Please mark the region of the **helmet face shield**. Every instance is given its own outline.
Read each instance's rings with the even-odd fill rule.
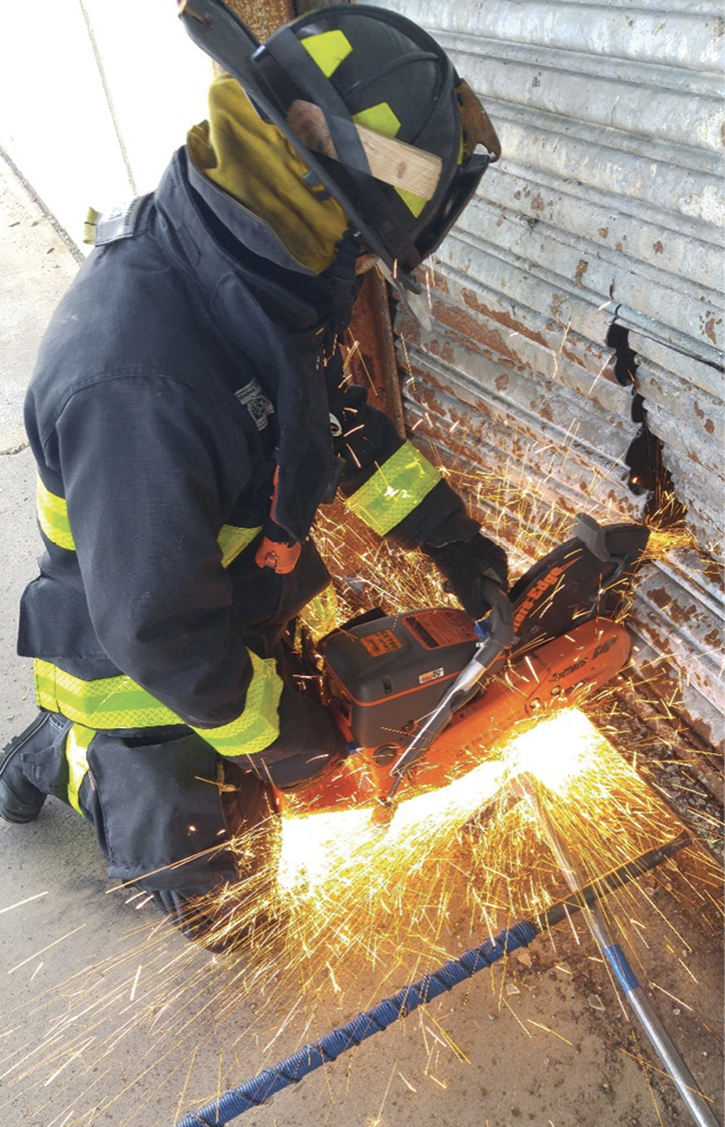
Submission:
[[[459,169],[449,189],[446,200],[428,226],[419,236],[416,242],[416,249],[422,261],[434,252],[448,233],[474,194],[479,182],[490,162],[488,155],[476,155],[471,157],[468,163]]]
[[[458,94],[459,80],[448,57],[428,34],[399,14],[359,4],[328,7],[295,20],[260,46],[242,22],[219,0],[192,0],[194,13],[187,7],[180,13],[192,37],[238,80],[262,114],[279,127],[303,158],[311,173],[338,202],[370,250],[383,259],[396,281],[416,292],[420,287],[412,272],[440,243],[474,192],[490,158],[481,154],[464,158],[466,148]]]

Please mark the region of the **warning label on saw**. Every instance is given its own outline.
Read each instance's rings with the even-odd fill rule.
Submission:
[[[427,611],[406,615],[403,620],[408,630],[428,649],[450,646],[463,642],[475,640],[471,620],[461,612],[454,609],[436,608]]]
[[[370,634],[359,639],[362,644],[367,650],[374,657],[393,652],[403,647],[401,643],[392,630],[383,630],[378,632]]]

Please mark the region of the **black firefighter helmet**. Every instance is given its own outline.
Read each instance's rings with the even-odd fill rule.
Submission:
[[[318,184],[338,201],[370,251],[380,256],[397,282],[417,293],[421,288],[412,271],[436,249],[474,193],[486,166],[501,154],[497,135],[475,94],[459,78],[447,55],[431,36],[400,14],[368,5],[335,5],[300,17],[273,34],[262,46],[242,21],[219,0],[182,0],[179,12],[192,38],[240,83],[259,110],[282,130],[308,166],[311,186]],[[481,144],[486,152],[473,152]]]

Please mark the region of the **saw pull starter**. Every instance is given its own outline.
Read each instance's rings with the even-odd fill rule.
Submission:
[[[483,619],[475,623],[474,630],[479,640],[473,655],[443,697],[440,702],[416,733],[408,746],[393,765],[390,772],[393,782],[387,794],[380,799],[383,807],[390,808],[396,794],[408,771],[427,751],[433,741],[448,724],[452,714],[470,700],[483,676],[490,671],[501,656],[515,641],[512,604],[500,587],[493,580],[483,579],[482,583],[484,594],[490,606],[490,613]]]

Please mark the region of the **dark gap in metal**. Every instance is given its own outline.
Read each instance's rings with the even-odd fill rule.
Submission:
[[[665,465],[663,442],[649,430],[644,397],[638,392],[636,381],[637,357],[629,342],[629,331],[614,320],[607,331],[606,344],[613,349],[615,356],[614,375],[620,385],[631,388],[632,394],[631,416],[633,421],[639,424],[639,431],[631,443],[625,459],[629,471],[628,488],[637,495],[648,494],[644,516],[648,523],[671,529],[684,523],[687,509],[677,498],[671,476]]]

